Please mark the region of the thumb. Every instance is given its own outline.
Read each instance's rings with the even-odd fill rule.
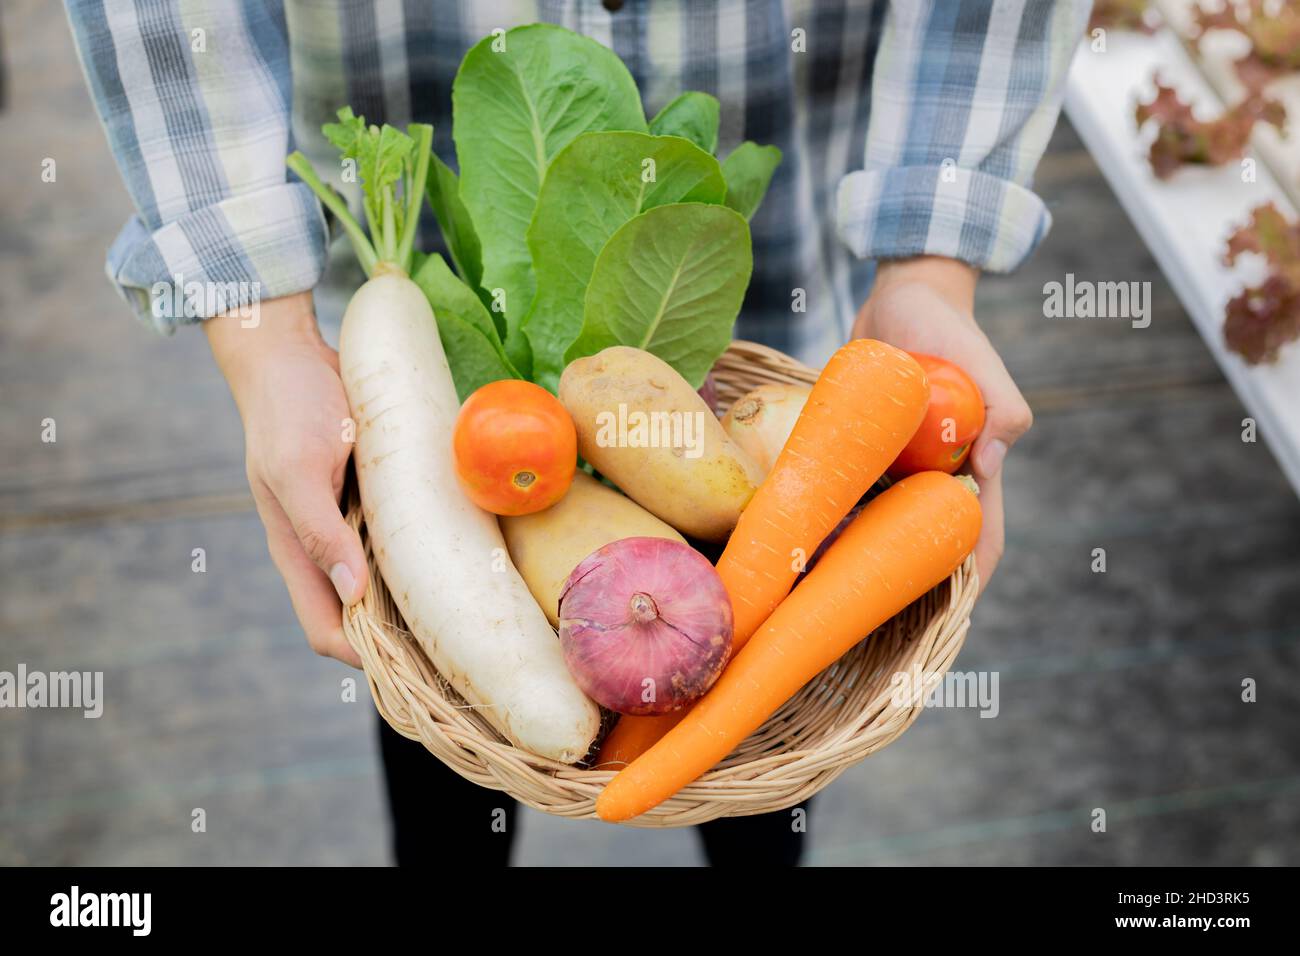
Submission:
[[[994,353],[989,369],[975,380],[981,391],[986,407],[985,424],[972,449],[970,460],[976,479],[991,479],[999,475],[1007,452],[1033,424],[1032,411],[999,358]]]
[[[345,521],[327,477],[322,475],[317,478],[299,476],[280,491],[279,500],[305,553],[329,578],[344,606],[356,604],[364,595],[368,576],[364,553],[359,536]]]

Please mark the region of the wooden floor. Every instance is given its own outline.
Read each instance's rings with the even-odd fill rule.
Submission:
[[[1008,555],[980,607],[958,669],[999,672],[1000,715],[989,721],[972,710],[931,710],[896,744],[846,773],[813,805],[812,864],[1300,864],[1300,506],[1264,445],[1241,442],[1242,410],[1075,135],[1061,126],[1037,182],[1056,219],[1050,239],[1020,273],[982,282],[978,314],[1034,407],[1038,422],[1007,464]],[[103,670],[107,703],[99,721],[66,711],[0,710],[0,863],[375,864],[387,862],[382,794],[369,700],[342,702],[341,683],[355,673],[308,652],[271,564],[243,479],[240,422],[198,333],[162,340],[135,324],[101,275],[103,252],[129,210],[83,88],[59,4],[20,0],[5,7],[10,102],[0,117],[0,150],[9,173],[0,243],[0,670]],[[649,833],[525,814],[516,860],[529,864],[700,863],[691,832]],[[1124,322],[1044,319],[1041,287],[1069,272],[1082,279],[1151,281],[1155,319],[1140,331]],[[1091,573],[1092,549],[1106,548],[1108,573]],[[44,157],[57,159],[57,182],[39,181]],[[191,571],[192,549],[206,549],[207,573]],[[1240,699],[1246,677],[1258,683],[1258,703]],[[40,441],[44,418],[57,422],[57,442]],[[1093,809],[1106,809],[1107,832],[1092,832]],[[191,832],[194,808],[206,810],[206,833]]]

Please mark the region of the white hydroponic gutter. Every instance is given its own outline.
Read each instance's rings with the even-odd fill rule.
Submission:
[[[1156,179],[1145,157],[1153,134],[1149,128],[1140,136],[1133,120],[1137,101],[1154,97],[1153,77],[1157,74],[1202,116],[1212,119],[1223,109],[1220,99],[1171,29],[1163,28],[1151,36],[1108,29],[1105,52],[1093,52],[1089,37],[1078,47],[1070,72],[1065,101],[1066,112],[1226,376],[1299,495],[1300,491],[1300,340],[1284,347],[1276,364],[1252,366],[1226,348],[1223,337],[1225,306],[1246,284],[1263,276],[1262,270],[1251,273],[1251,262],[1232,270],[1222,263],[1226,240],[1235,228],[1248,223],[1252,208],[1271,201],[1293,220],[1297,210],[1264,160],[1255,162],[1254,181],[1243,181],[1242,165],[1235,163],[1219,168],[1182,167],[1167,181]],[[1300,125],[1300,116],[1291,116],[1291,123]]]

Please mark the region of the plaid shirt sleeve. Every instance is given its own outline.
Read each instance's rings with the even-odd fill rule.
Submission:
[[[304,184],[288,181],[284,159],[290,147],[290,63],[281,4],[230,0],[194,0],[181,4],[161,0],[66,0],[69,19],[87,81],[117,164],[137,209],[109,250],[106,269],[111,280],[144,321],[163,332],[256,302],[312,288],[324,272],[328,230],[319,204]]]
[[[1031,187],[1032,177],[1059,114],[1068,67],[1089,15],[1091,0],[1030,0],[946,2],[899,0],[890,5],[875,66],[864,167],[845,176],[839,184],[836,209],[838,234],[857,256],[876,259],[931,254],[955,258],[992,272],[1011,271],[1027,258],[1050,229],[1051,215]]]

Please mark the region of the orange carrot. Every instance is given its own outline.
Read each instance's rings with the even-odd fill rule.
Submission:
[[[769,474],[742,513],[716,568],[732,600],[734,619],[732,654],[738,652],[789,592],[805,561],[882,475],[914,435],[926,412],[930,395],[924,371],[908,353],[876,340],[858,339],[841,346],[823,369],[787,442]],[[603,742],[595,766],[624,766],[642,754],[682,719],[683,712],[657,717],[622,717]]]
[[[948,577],[972,550],[980,532],[981,510],[975,495],[962,480],[940,472],[923,472],[901,480],[870,502],[826,551],[811,572],[769,618],[745,649],[729,664],[714,686],[679,723],[647,752],[614,777],[598,797],[595,809],[602,820],[618,823],[647,812],[704,773],[736,747],[800,689],[872,631]]]

